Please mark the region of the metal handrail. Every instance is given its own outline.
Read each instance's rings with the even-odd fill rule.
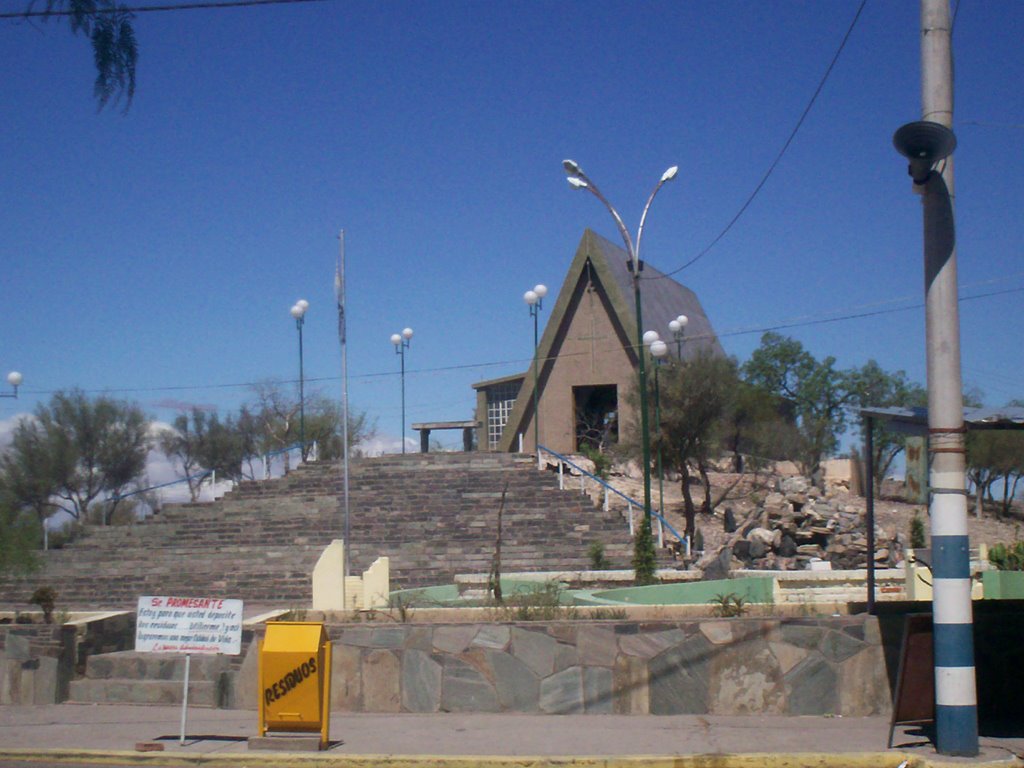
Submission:
[[[577,464],[567,457],[543,446],[538,444],[538,466],[540,462],[540,455],[542,451],[554,457],[563,464],[567,464],[581,473],[581,492],[584,492],[583,483],[586,476],[605,489],[604,510],[609,510],[608,499],[609,493],[615,494],[625,500],[628,506],[628,513],[630,536],[634,535],[634,529],[632,511],[633,505],[643,510],[643,504],[615,488],[608,483]],[[652,509],[650,514],[657,519],[659,526],[659,546],[664,546],[664,536],[661,527],[667,528],[680,542],[685,542],[686,538],[678,533],[674,528],[659,512]],[[560,464],[559,471],[560,488],[564,490],[564,483]]]
[[[212,476],[211,486],[216,482],[216,470],[205,470],[201,472],[156,485],[122,494],[116,494],[108,497],[108,501],[118,501],[136,495],[187,482],[191,480],[197,480],[201,481]],[[269,469],[266,465],[269,459],[296,449],[301,449],[304,445],[299,442],[274,451],[265,453],[260,456],[263,460],[266,467],[265,471],[269,478]],[[317,451],[317,440],[306,442],[312,447],[311,455],[314,462]]]

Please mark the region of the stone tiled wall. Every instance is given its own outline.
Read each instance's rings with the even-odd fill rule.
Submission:
[[[75,628],[69,626],[49,625],[0,625],[0,704],[11,705],[51,704],[65,700],[74,665]]]
[[[489,712],[667,714],[831,714],[857,716],[889,713],[891,697],[885,655],[876,618],[860,616],[814,619],[724,619],[652,623],[596,621],[426,625],[333,626],[332,710],[357,712]],[[256,646],[254,642],[239,671],[233,698],[235,707],[256,706]]]

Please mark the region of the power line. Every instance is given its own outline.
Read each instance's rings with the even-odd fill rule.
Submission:
[[[740,336],[799,327],[818,325],[897,313],[922,308],[924,304],[920,302],[907,306],[848,313],[836,316],[801,319],[758,327],[727,331],[717,334],[719,338]],[[249,388],[273,379],[219,384],[191,385],[170,385],[155,387],[109,388],[82,390],[87,394],[137,394],[215,389],[234,389]],[[434,374],[528,363],[533,360],[531,356],[527,358],[515,358],[496,361],[463,364],[408,370],[407,375]],[[959,301],[963,302],[1023,292],[1024,286],[959,297]],[[351,378],[368,380],[399,375],[393,371],[353,374]],[[339,380],[338,376],[306,377],[305,381],[310,383],[335,382]],[[23,390],[24,395],[51,395],[60,390]],[[559,357],[586,355],[591,352],[563,353]],[[686,337],[691,342],[706,338],[703,334]],[[297,380],[276,380],[283,384],[297,383]]]
[[[868,0],[862,0],[850,25],[837,50],[806,107],[774,160],[739,210],[713,240],[695,256],[681,266],[657,277],[643,278],[653,280],[669,277],[693,265],[715,247],[726,235],[746,211],[762,189],[792,143],[824,87],[856,25]]]
[[[332,0],[227,0],[223,2],[200,2],[147,6],[126,7],[114,6],[107,8],[97,8],[88,15],[96,15],[126,12],[132,13],[163,12],[190,10],[230,8],[270,5],[293,4],[321,2],[328,2]],[[72,10],[46,10],[39,11],[5,12],[0,14],[0,19],[58,17],[76,15]]]

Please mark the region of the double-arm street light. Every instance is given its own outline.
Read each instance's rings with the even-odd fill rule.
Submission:
[[[640,283],[640,274],[644,263],[639,259],[641,239],[647,214],[657,193],[665,183],[674,179],[678,172],[678,166],[672,166],[665,171],[649,196],[642,212],[635,243],[632,239],[620,215],[576,162],[568,159],[563,162],[563,166],[568,175],[568,182],[574,189],[585,189],[598,198],[614,219],[629,256],[628,266],[632,275],[636,315],[636,355],[638,359],[641,435],[643,458],[644,504],[645,524],[650,525],[651,503],[650,445],[647,409],[646,370],[643,337],[642,305]]]
[[[399,355],[401,360],[401,411],[402,427],[401,434],[402,448],[401,452],[406,454],[405,435],[405,365],[404,360],[405,354],[405,350],[410,347],[410,341],[413,335],[413,331],[410,327],[406,327],[399,333],[392,334],[390,338],[391,343],[395,346],[395,353]]]
[[[307,453],[305,434],[304,409],[304,374],[303,351],[303,336],[304,316],[309,306],[309,302],[303,299],[299,299],[290,310],[290,314],[295,320],[298,333],[299,364],[300,408],[300,440],[302,461],[306,461]]]
[[[23,381],[23,377],[21,373],[16,371],[10,371],[6,377],[9,384],[12,386],[13,390],[11,393],[0,393],[0,397],[17,398],[18,394],[18,388]]]
[[[526,291],[522,297],[528,306],[530,315],[533,319],[534,333],[534,358],[533,363],[534,391],[533,395],[534,405],[534,421],[535,451],[539,463],[540,459],[539,426],[539,396],[538,381],[539,377],[538,370],[538,317],[543,305],[543,298],[547,295],[548,289],[544,284],[538,284],[531,290]]]
[[[689,321],[688,317],[684,314],[680,314],[677,318],[669,322],[668,326],[673,335],[677,348],[677,358],[682,362],[682,347],[685,335],[685,329]]]

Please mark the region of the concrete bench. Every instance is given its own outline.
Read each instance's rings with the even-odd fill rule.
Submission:
[[[467,452],[472,451],[473,441],[473,431],[480,427],[480,422],[473,420],[465,421],[415,423],[411,427],[420,432],[420,453],[429,453],[429,437],[432,430],[463,429],[463,450]]]

